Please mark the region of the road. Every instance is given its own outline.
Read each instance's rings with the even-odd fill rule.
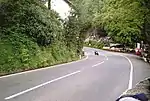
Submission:
[[[88,48],[84,48],[87,56],[85,59],[79,61],[66,64],[60,65],[55,66],[44,69],[37,70],[11,75],[0,77],[0,101],[115,101],[117,97],[121,95],[125,91],[130,88],[134,87],[139,81],[150,76],[150,65],[141,60],[141,58],[133,55],[118,53],[109,52],[101,50],[96,50],[101,54],[98,56],[93,55],[93,51],[97,49]]]

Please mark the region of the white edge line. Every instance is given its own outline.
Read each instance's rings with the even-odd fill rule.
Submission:
[[[125,90],[119,97],[120,98],[123,94],[127,94],[125,93],[130,89],[132,89],[133,84],[132,86],[133,82],[133,71],[134,69],[133,64],[129,58],[123,55],[118,55],[125,58],[129,61],[130,65],[130,76],[129,80],[128,89]],[[115,53],[115,55],[116,55],[116,54]]]
[[[37,69],[28,71],[17,73],[4,76],[1,76],[0,79],[10,77],[19,75],[33,72],[40,71],[48,69],[55,67],[58,67],[71,64],[74,63],[75,63],[87,60],[88,59],[88,55],[85,55],[87,56],[83,59],[71,62],[57,65],[52,66],[48,67],[42,68]]]
[[[143,80],[139,81],[136,85],[138,85],[140,82],[150,79],[150,77],[147,77]],[[125,94],[126,94],[129,89],[128,89],[124,92],[122,93]],[[121,98],[121,95],[120,96]]]
[[[124,57],[129,61],[131,69],[130,67],[130,75],[129,82],[128,89],[132,89],[133,77],[133,69],[134,69],[133,65],[131,61],[128,57],[124,56],[122,57]]]
[[[41,87],[49,84],[54,82],[65,78],[76,74],[81,72],[82,71],[77,71],[66,75],[52,80],[44,83],[31,88],[27,89],[23,91],[10,96],[5,98],[5,100],[8,100],[16,97],[26,93],[34,90]]]
[[[97,64],[92,66],[92,67],[96,67],[104,63],[104,61],[102,62]]]
[[[127,92],[129,89],[132,89],[133,79],[133,71],[134,69],[133,64],[129,58],[123,55],[118,55],[125,58],[129,61],[130,65],[130,76],[129,81],[128,88],[123,94]],[[107,61],[108,59],[108,57],[106,55],[102,54],[100,55],[104,55],[106,58]],[[119,54],[113,53],[113,55],[117,55]],[[120,97],[122,95],[121,93]],[[94,67],[93,65],[92,67]]]

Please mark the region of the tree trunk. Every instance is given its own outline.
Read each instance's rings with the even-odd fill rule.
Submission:
[[[51,7],[51,0],[48,0],[48,8],[50,11]]]

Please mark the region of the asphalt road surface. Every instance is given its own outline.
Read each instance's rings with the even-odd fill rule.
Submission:
[[[99,50],[100,55],[95,57],[94,52],[96,49],[89,48],[85,48],[85,50],[87,57],[79,61],[67,64],[59,65],[43,69],[12,75],[0,77],[0,101],[114,101],[125,91],[135,86],[135,84],[144,79],[150,76],[150,66],[146,63],[139,57],[132,55],[120,53],[116,53]]]

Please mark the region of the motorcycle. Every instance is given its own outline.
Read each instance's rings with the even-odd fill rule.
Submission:
[[[95,55],[99,55],[99,54],[96,50],[95,53],[94,51]]]

